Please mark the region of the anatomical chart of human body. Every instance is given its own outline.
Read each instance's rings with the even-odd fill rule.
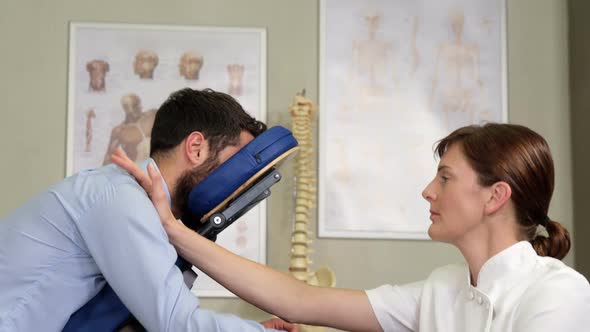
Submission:
[[[430,223],[427,202],[422,199],[421,191],[435,174],[437,162],[433,155],[433,144],[458,127],[492,121],[501,122],[506,120],[504,2],[499,0],[439,0],[378,0],[368,1],[340,0],[323,0],[321,6],[320,152],[319,235],[328,237],[428,239],[426,231]]]
[[[230,94],[239,101],[246,111],[258,119],[266,120],[266,59],[265,30],[208,27],[112,24],[72,23],[70,27],[70,59],[69,76],[67,176],[84,169],[96,168],[110,163],[110,156],[117,148],[121,148],[133,159],[139,162],[149,157],[151,131],[157,109],[172,92],[187,87],[198,89],[209,88]],[[265,262],[266,224],[265,205],[261,204],[252,210],[235,224],[229,227],[219,236],[218,243],[230,250],[259,262]],[[201,272],[194,289],[200,296],[231,296],[231,294]]]

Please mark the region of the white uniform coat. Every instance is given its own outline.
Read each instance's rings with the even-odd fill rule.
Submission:
[[[583,276],[560,261],[553,258],[538,256],[529,242],[522,241],[508,248],[491,258],[483,265],[478,277],[477,287],[471,286],[468,266],[464,264],[447,266],[436,269],[425,281],[399,286],[385,285],[367,292],[371,304],[383,331],[462,332],[492,331],[497,332],[590,331],[590,285]]]

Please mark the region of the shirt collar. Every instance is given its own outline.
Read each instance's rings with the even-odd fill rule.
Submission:
[[[147,173],[147,167],[149,163],[152,163],[158,172],[160,172],[159,168],[156,162],[151,158],[149,158],[143,161],[139,162],[138,161],[138,166]],[[163,185],[168,201],[168,202],[171,206],[171,198],[170,194],[169,189],[166,182],[163,177],[161,177]]]
[[[477,288],[485,292],[490,291],[499,283],[509,283],[510,278],[516,281],[530,270],[531,266],[535,264],[537,255],[529,241],[520,241],[505,249],[495,255],[485,262],[480,271],[478,277]]]

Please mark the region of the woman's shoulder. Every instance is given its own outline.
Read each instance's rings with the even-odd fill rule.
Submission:
[[[520,302],[520,310],[535,312],[535,310],[543,310],[547,306],[558,306],[571,308],[580,307],[590,310],[590,285],[587,279],[581,274],[561,261],[554,258],[537,256],[538,258],[534,268],[529,275],[530,283],[523,283],[523,285],[527,285],[522,294]]]
[[[590,285],[585,277],[559,260],[547,257],[539,257],[536,269],[536,278],[528,286],[520,297],[520,301],[515,311],[515,316],[522,326],[529,325],[536,321],[540,324],[549,325],[556,322],[563,325],[567,322],[571,325],[573,320],[580,322],[585,319],[590,311]],[[562,330],[574,330],[565,328]]]
[[[433,270],[427,280],[446,280],[444,281],[463,279],[468,278],[469,274],[469,270],[468,266],[464,263],[456,263],[454,264],[450,264],[443,266],[437,268]]]
[[[538,259],[537,270],[540,276],[532,286],[534,288],[551,288],[556,287],[563,290],[565,288],[570,288],[590,294],[590,285],[587,279],[583,275],[559,260],[551,257],[539,257]]]
[[[439,285],[450,291],[454,291],[463,287],[469,283],[469,267],[464,263],[456,263],[439,267],[433,270],[429,276],[425,281],[425,286],[427,287],[438,288]]]

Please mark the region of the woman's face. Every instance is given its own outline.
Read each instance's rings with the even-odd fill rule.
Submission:
[[[464,156],[460,144],[452,144],[440,160],[436,176],[423,191],[422,195],[430,204],[430,218],[432,223],[428,231],[429,236],[434,240],[455,244],[459,242],[467,235],[481,224],[484,216],[484,207],[490,190],[479,185],[476,172],[470,166]]]

